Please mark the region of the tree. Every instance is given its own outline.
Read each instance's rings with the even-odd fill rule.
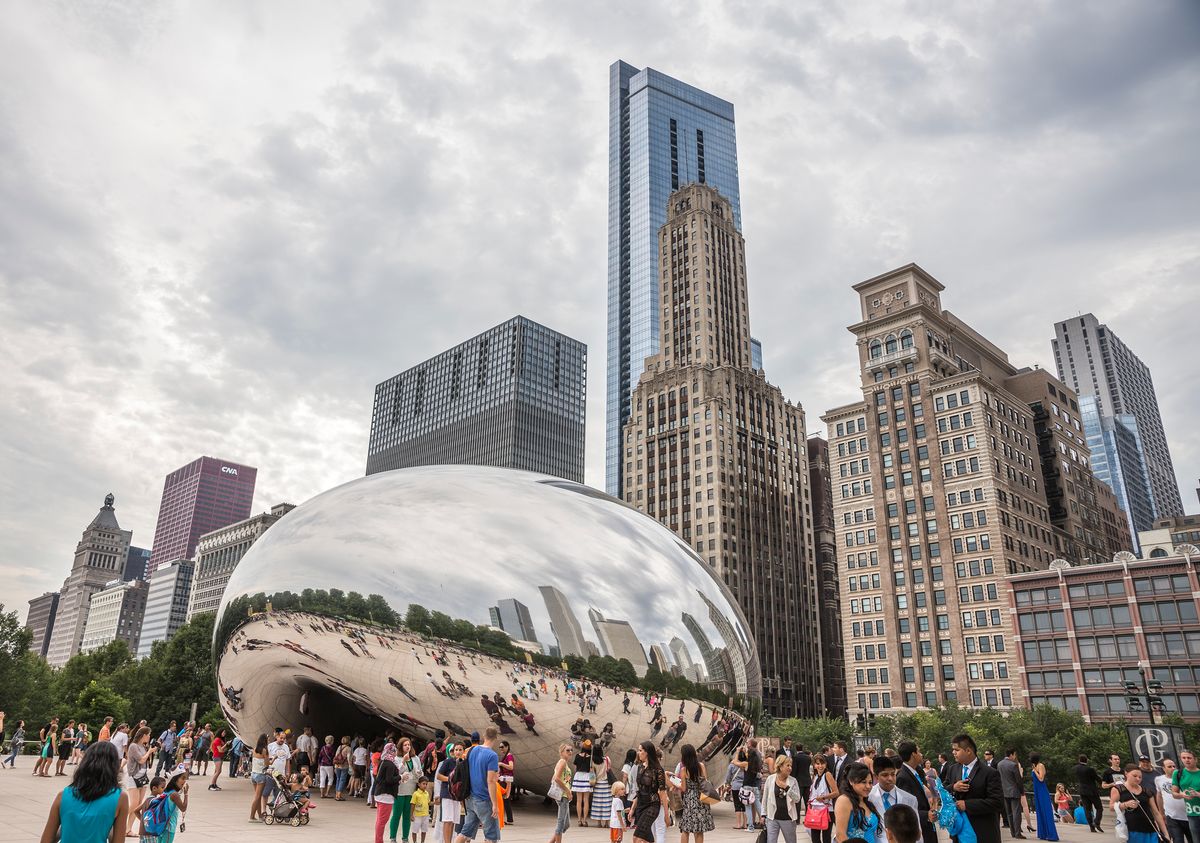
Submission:
[[[75,704],[81,691],[93,680],[98,678],[108,684],[112,676],[134,661],[126,641],[116,640],[89,652],[75,655],[59,670],[55,673],[53,681],[53,699],[55,704],[67,708]]]
[[[90,724],[101,724],[106,716],[113,716],[115,723],[129,722],[132,711],[130,701],[105,684],[92,679],[80,692],[74,702],[69,714],[78,721]]]

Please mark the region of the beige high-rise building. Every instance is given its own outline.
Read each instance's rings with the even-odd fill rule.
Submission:
[[[744,246],[730,203],[710,187],[693,183],[670,195],[666,223],[659,231],[660,353],[647,358],[622,438],[623,499],[672,529],[706,561],[735,594],[755,636],[762,669],[764,707],[775,716],[812,716],[824,711],[814,549],[804,412],[752,366]]]
[[[241,559],[254,543],[276,522],[295,507],[287,502],[274,505],[270,510],[203,535],[199,539],[196,546],[196,566],[190,594],[187,616],[189,621],[198,614],[217,611],[226,586]]]
[[[1021,703],[1013,642],[1013,620],[1002,589],[1005,575],[1045,568],[1055,556],[1053,533],[1041,469],[1036,426],[1031,409],[1011,388],[1016,374],[1005,353],[941,305],[942,284],[913,263],[853,286],[860,297],[862,320],[848,328],[857,338],[864,400],[826,412],[842,594],[842,626],[850,711],[911,709],[956,701],[962,705],[1006,707]]]
[[[92,595],[120,576],[125,565],[133,532],[121,529],[114,514],[114,496],[110,493],[95,517],[84,531],[77,546],[71,571],[62,587],[52,633],[46,655],[47,660],[51,666],[60,667],[80,651]]]

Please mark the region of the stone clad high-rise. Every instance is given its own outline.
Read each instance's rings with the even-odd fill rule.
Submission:
[[[962,705],[1008,707],[1021,704],[1013,622],[1004,594],[1004,576],[1044,569],[1058,556],[1075,563],[1109,555],[1122,541],[1110,499],[1097,491],[1075,394],[1045,370],[1014,368],[1003,351],[942,305],[943,285],[917,265],[909,264],[855,285],[863,318],[848,329],[856,336],[863,399],[826,412],[842,607],[842,635],[849,711],[893,711],[957,703]]]
[[[72,568],[61,589],[46,657],[51,666],[60,667],[80,651],[89,611],[91,596],[106,587],[111,581],[120,577],[124,569],[132,537],[132,531],[122,530],[115,515],[113,494],[108,494],[103,505],[84,531],[76,549]]]
[[[1095,473],[1112,487],[1129,518],[1131,534],[1150,529],[1154,519],[1183,515],[1183,507],[1150,370],[1111,329],[1090,313],[1056,323],[1052,346],[1059,377],[1078,394],[1084,413],[1084,420]]]
[[[657,242],[661,350],[647,359],[635,391],[621,449],[624,500],[677,532],[731,589],[754,631],[763,673],[765,710],[776,716],[809,716],[824,712],[817,588],[804,413],[752,366],[744,246],[732,204],[711,186],[690,183],[671,194]],[[727,650],[739,651],[748,646],[722,618],[713,617]],[[724,673],[710,643],[696,641],[710,679]]]
[[[689,183],[710,184],[730,202],[733,226],[740,231],[740,194],[733,104],[651,68],[640,69],[618,60],[610,68],[608,264],[608,318],[606,390],[606,490],[613,496],[621,497],[624,460],[620,459],[622,431],[631,413],[631,400],[646,358],[659,352],[660,326],[657,236],[665,220],[669,194]]]

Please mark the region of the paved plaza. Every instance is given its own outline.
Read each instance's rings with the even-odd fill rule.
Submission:
[[[342,803],[317,798],[310,825],[298,828],[249,824],[250,784],[243,779],[229,781],[222,777],[223,791],[210,792],[199,778],[191,792],[182,843],[253,843],[309,839],[324,840],[336,839],[341,843],[372,840],[374,812],[357,799]],[[9,843],[38,840],[54,795],[71,779],[67,778],[36,779],[29,774],[33,758],[22,758],[23,768],[0,770],[0,840]],[[539,798],[527,797],[515,805],[515,824],[505,827],[501,839],[507,843],[547,843],[554,825],[554,812],[541,808]],[[715,807],[717,830],[704,838],[719,843],[741,843],[755,839],[743,831],[733,831],[733,807],[727,803]],[[1116,838],[1111,833],[1092,835],[1082,826],[1059,826],[1060,836],[1067,843],[1109,843]],[[608,843],[608,829],[572,827],[564,838],[565,843]],[[668,843],[680,839],[675,829],[668,829]],[[1005,830],[1001,838],[1006,843],[1010,838]],[[939,843],[949,843],[942,833]],[[627,833],[626,843],[632,843],[632,836]],[[1106,826],[1111,827],[1106,815]]]

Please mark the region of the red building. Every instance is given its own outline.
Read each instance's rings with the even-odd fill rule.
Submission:
[[[251,512],[257,472],[257,468],[204,456],[168,474],[165,481],[151,555],[145,576],[149,580],[158,566],[179,559],[192,559],[200,536],[249,517]]]

